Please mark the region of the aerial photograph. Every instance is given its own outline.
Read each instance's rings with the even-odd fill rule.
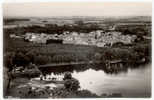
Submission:
[[[37,99],[44,98],[54,98],[52,99],[65,98],[150,98],[152,94],[152,26],[152,2],[34,2],[12,3],[6,2],[2,4],[2,12],[3,22],[2,26],[3,34],[3,97],[8,99],[13,98],[28,99],[33,98]]]

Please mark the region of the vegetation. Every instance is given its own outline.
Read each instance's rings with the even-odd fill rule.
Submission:
[[[74,78],[73,79],[71,73],[67,72],[66,72],[64,76],[64,80],[63,78],[64,82],[64,85],[66,90],[69,91],[76,91],[80,88],[79,83],[79,81]]]
[[[124,25],[122,26],[117,26],[115,30],[118,31],[122,32],[124,35],[128,35],[127,34],[131,35],[144,36],[142,35],[151,36],[151,33],[150,26],[140,25]]]
[[[44,88],[37,87],[33,88],[33,87],[29,85],[25,85],[21,87],[18,87],[18,84],[16,89],[14,86],[12,90],[11,88],[10,91],[9,90],[11,96],[15,97],[24,98],[77,98],[75,97],[80,98],[81,98],[85,97],[83,98],[96,97],[100,97],[95,94],[94,94],[87,90],[79,90],[80,87],[79,82],[78,80],[73,78],[69,72],[66,72],[64,83],[64,87],[56,87],[52,89],[51,90],[49,86],[47,86]],[[24,83],[24,82],[20,82],[23,83]],[[26,82],[28,81],[24,81]]]
[[[148,41],[142,38],[145,35],[151,34],[149,30],[149,28],[142,26],[138,26],[136,25],[135,27],[131,25],[119,26],[116,27],[116,31],[119,31],[126,35],[128,34],[133,35],[137,35],[138,39],[133,43],[130,45],[126,45],[118,43],[116,45],[115,43],[113,47],[106,47],[100,48],[93,46],[69,45],[71,44],[65,45],[67,44],[36,44],[24,41],[23,39],[13,39],[9,37],[10,34],[23,35],[28,32],[40,33],[55,34],[61,34],[65,31],[70,31],[83,32],[88,33],[88,32],[96,30],[101,29],[99,25],[95,23],[89,24],[88,25],[81,20],[76,20],[74,25],[60,25],[62,26],[55,24],[47,24],[43,27],[44,26],[36,26],[36,25],[25,27],[18,27],[10,29],[4,29],[4,41],[5,45],[4,50],[4,65],[10,69],[11,70],[13,65],[14,66],[26,66],[31,62],[37,65],[41,65],[53,63],[72,62],[85,61],[101,61],[104,67],[105,67],[105,65],[106,61],[111,60],[119,60],[119,59],[126,62],[126,63],[136,65],[134,64],[139,64],[140,61],[145,58],[146,62],[152,61],[151,60],[151,41]]]
[[[94,94],[87,90],[79,90],[80,87],[79,82],[78,80],[72,77],[71,73],[67,72],[66,72],[64,76],[64,87],[62,88],[55,88],[52,90],[52,94],[53,98],[83,98],[96,97],[100,97],[98,96],[95,94]]]
[[[108,47],[100,48],[93,46],[85,46],[77,45],[79,46],[73,45],[55,44],[41,45],[35,46],[35,44],[28,44],[28,43],[23,47],[22,42],[20,42],[13,44],[13,40],[12,43],[11,41],[12,45],[10,47],[4,48],[7,49],[7,50],[4,56],[5,65],[10,68],[15,65],[20,66],[26,66],[31,62],[37,65],[41,65],[53,63],[71,62],[86,61],[84,62],[93,61],[100,61],[103,63],[104,63],[108,60],[112,60],[121,59],[121,60],[126,62],[129,64],[138,64],[139,61],[143,58],[145,58],[148,63],[151,59],[151,45],[149,44],[137,44],[133,46],[129,47],[125,46],[119,47]]]
[[[7,18],[9,19],[4,19],[4,24],[10,24],[11,23],[12,25],[13,22],[20,21],[30,21],[30,19],[22,18],[23,19],[19,18]]]

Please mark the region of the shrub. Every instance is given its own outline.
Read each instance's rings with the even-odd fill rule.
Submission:
[[[96,95],[97,94],[92,93],[88,90],[81,90],[77,92],[77,95],[81,98],[91,98],[89,97],[93,98],[100,97]]]
[[[64,76],[64,80],[63,78],[64,82],[64,85],[66,89],[66,90],[71,91],[76,91],[80,88],[79,83],[80,82],[76,79],[72,78],[72,76],[70,72],[66,72]]]
[[[73,78],[72,79],[68,79],[64,81],[64,85],[67,90],[70,91],[76,91],[80,88],[79,83],[79,81]]]
[[[63,80],[72,79],[72,76],[70,72],[66,72],[64,76]]]
[[[21,52],[16,52],[16,53],[13,59],[13,64],[19,66],[25,66],[29,64],[30,62],[30,61],[29,57],[24,54]]]

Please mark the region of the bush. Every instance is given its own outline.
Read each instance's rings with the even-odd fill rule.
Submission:
[[[30,61],[29,57],[24,54],[21,52],[16,52],[16,53],[13,59],[13,64],[19,66],[25,66],[29,64],[30,62]]]
[[[88,90],[81,90],[77,92],[77,95],[81,98],[91,98],[89,97],[93,98],[100,97],[96,95],[97,94],[92,93]]]
[[[70,91],[77,91],[80,87],[79,85],[79,81],[78,80],[71,78],[73,79],[68,79],[64,81],[64,85],[67,90]]]
[[[63,80],[72,79],[72,76],[70,72],[66,72],[64,76]]]
[[[79,83],[80,82],[76,79],[72,78],[72,77],[71,73],[67,72],[68,73],[65,73],[64,77],[63,81],[64,79],[64,85],[66,89],[66,90],[71,91],[76,91],[80,88]]]

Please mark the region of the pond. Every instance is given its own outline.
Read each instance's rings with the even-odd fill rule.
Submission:
[[[51,74],[51,77],[58,77],[62,78],[64,74],[64,72],[69,71],[71,72],[73,77],[79,80],[81,88],[82,89],[86,89],[92,92],[92,93],[96,93],[98,95],[107,94],[118,93],[122,94],[123,97],[150,97],[151,95],[151,64],[145,64],[147,65],[142,65],[137,68],[127,68],[127,71],[126,69],[117,73],[108,73],[101,69],[99,70],[98,68],[97,70],[92,68],[83,68],[85,69],[78,68],[81,70],[74,69],[68,68],[70,67],[62,68],[58,68],[47,70],[50,74],[46,76],[50,77]]]

